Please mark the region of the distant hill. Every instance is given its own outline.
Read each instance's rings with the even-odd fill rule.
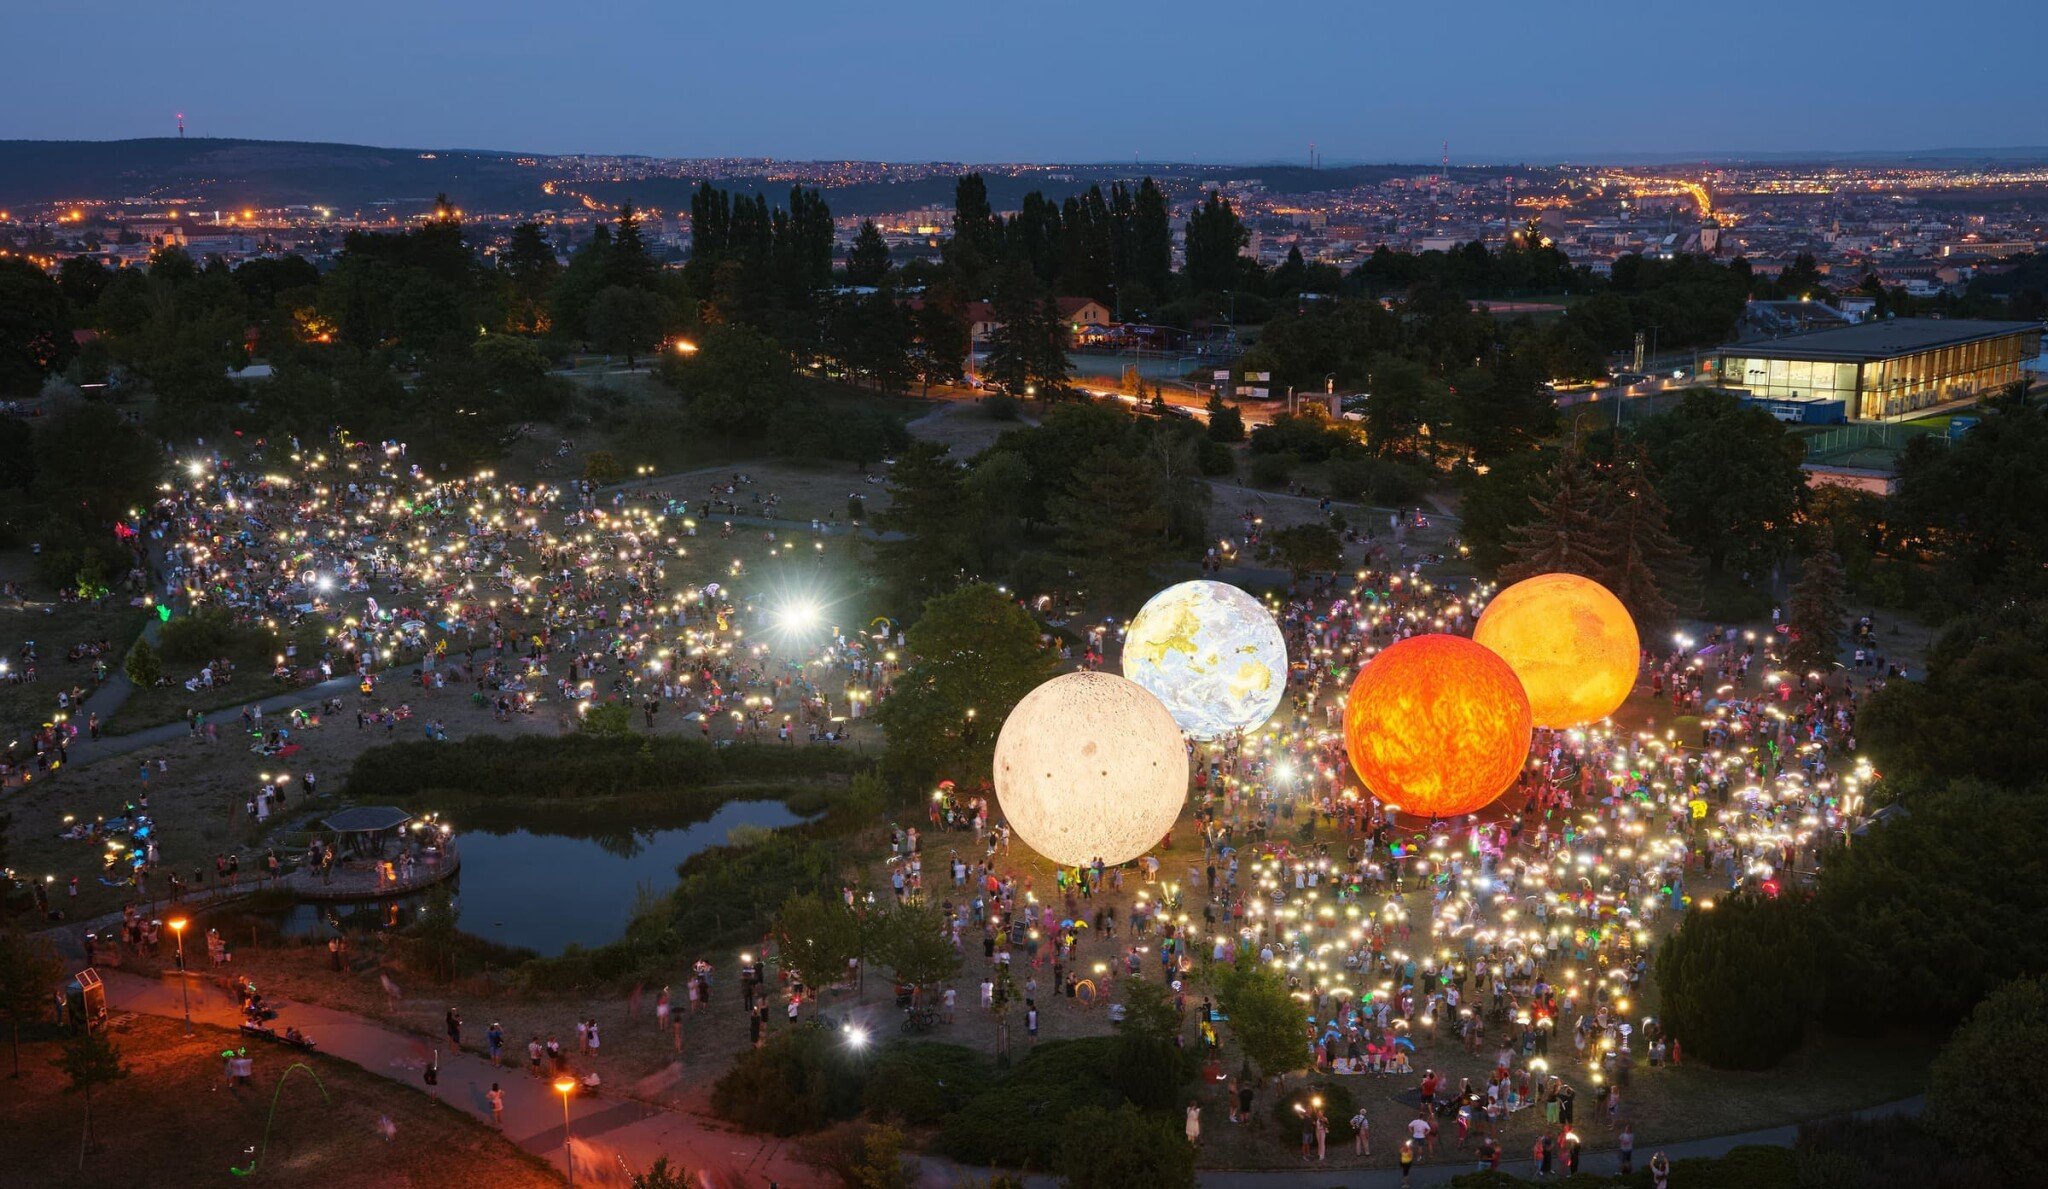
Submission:
[[[384,202],[417,209],[444,192],[460,207],[485,213],[577,206],[575,198],[546,196],[541,184],[567,171],[554,168],[561,158],[502,151],[390,148],[322,143],[196,138],[156,138],[118,141],[0,141],[0,204],[17,205],[75,200],[188,199],[206,207],[321,205],[351,213]],[[1015,209],[1027,191],[1037,189],[1057,201],[1097,183],[1154,176],[1180,201],[1192,195],[1200,180],[1257,180],[1275,194],[1341,190],[1394,177],[1436,172],[1437,166],[1418,164],[1351,165],[1315,170],[1286,164],[1098,163],[989,170],[990,199],[998,209]],[[951,204],[954,179],[944,175],[823,188],[828,202],[839,214],[869,214]],[[629,197],[644,207],[683,211],[699,177],[660,177],[612,182],[577,182],[575,191],[611,205]],[[779,203],[789,184],[760,177],[717,178],[717,184],[744,193],[764,192]],[[1457,180],[1476,181],[1529,167],[1460,165],[1451,171]]]
[[[535,208],[545,204],[539,187],[547,173],[512,153],[468,150],[416,150],[333,144],[202,138],[155,138],[117,141],[0,141],[0,202],[14,205],[75,199],[186,198],[217,206],[320,204],[347,211],[381,202],[425,204],[444,191],[459,205],[475,209]]]

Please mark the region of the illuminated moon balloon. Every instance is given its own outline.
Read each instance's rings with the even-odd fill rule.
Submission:
[[[1553,573],[1533,577],[1507,587],[1488,604],[1476,627],[1474,639],[1503,658],[1521,680],[1528,695],[1535,725],[1554,728],[1578,727],[1606,718],[1622,705],[1633,687],[1639,664],[1640,640],[1631,616],[1620,600],[1601,584],[1575,574]]]
[[[1166,707],[1143,687],[1113,674],[1082,671],[1059,676],[1031,691],[1011,711],[1000,732],[994,754],[994,784],[1002,811],[1022,841],[1060,865],[1084,865],[1098,859],[1114,866],[1140,856],[1158,844],[1177,819],[1186,797],[1189,768],[1181,731]]]
[[[1284,637],[1269,611],[1256,599],[1232,584],[1196,579],[1171,586],[1149,600],[1130,623],[1121,649],[1124,675],[1158,697],[1185,733],[1198,740],[1212,740],[1229,733],[1255,728],[1271,717],[1284,697],[1288,664]]]
[[[1353,684],[1345,709],[1345,739],[1354,768],[1370,793],[1405,812],[1432,818],[1452,817],[1476,811],[1499,797],[1518,776],[1532,740],[1530,701],[1514,673],[1498,655],[1466,638],[1430,633],[1397,642],[1368,661]]]

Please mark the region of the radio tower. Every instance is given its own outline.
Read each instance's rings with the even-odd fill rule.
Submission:
[[[176,117],[177,121],[177,132],[180,139],[185,137],[184,117],[182,112],[178,112]]]

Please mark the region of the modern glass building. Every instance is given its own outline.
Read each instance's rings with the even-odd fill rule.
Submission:
[[[2040,353],[2043,327],[2038,323],[1937,319],[1892,319],[1718,348],[1711,366],[1721,386],[1771,400],[1796,397],[1841,400],[1851,421],[1877,421],[1938,405],[1988,395],[2027,376],[2022,365]]]

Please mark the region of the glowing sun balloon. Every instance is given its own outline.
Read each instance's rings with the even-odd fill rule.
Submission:
[[[1526,579],[1503,590],[1490,602],[1477,624],[1474,639],[1503,658],[1522,681],[1536,725],[1555,728],[1578,727],[1607,717],[1622,705],[1632,689],[1638,669],[1640,641],[1631,616],[1620,600],[1599,583],[1574,574],[1552,573]]]
[[[1519,680],[1501,657],[1468,639],[1442,634],[1414,636],[1388,647],[1365,665],[1351,688],[1345,711],[1346,747],[1356,772],[1371,793],[1405,812],[1428,817],[1451,817],[1476,811],[1500,796],[1518,777],[1532,738],[1531,706]]]
[[[1152,597],[1131,621],[1122,646],[1123,674],[1158,697],[1186,733],[1200,741],[1255,728],[1273,716],[1285,693],[1288,664],[1285,640],[1271,614],[1258,600],[1235,586],[1210,580],[1193,580],[1169,587]]]
[[[1137,857],[1156,846],[1175,822],[1185,800],[1189,769],[1180,729],[1163,704],[1143,687],[1114,674],[1082,671],[1056,677],[1027,694],[1010,713],[1001,730],[994,753],[994,780],[1001,809],[1020,839],[1059,865],[1085,865],[1098,858],[1113,866]]]

